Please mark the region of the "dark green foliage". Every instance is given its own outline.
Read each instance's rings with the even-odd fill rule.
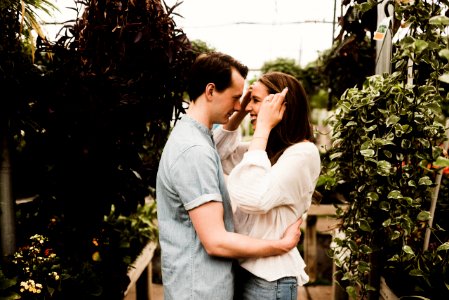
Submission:
[[[331,50],[326,52],[321,58],[323,67],[321,71],[323,75],[324,85],[329,87],[329,101],[327,106],[329,110],[333,109],[337,101],[346,89],[356,87],[361,88],[366,77],[374,74],[376,55],[375,42],[372,38],[374,33],[377,22],[377,14],[376,1],[357,0],[353,1],[342,1],[342,8],[346,13],[339,19],[340,33],[335,39],[334,44]],[[368,31],[371,37],[366,36]]]
[[[21,205],[17,210],[19,245],[27,245],[27,238],[37,233],[48,237],[61,260],[66,277],[63,281],[63,299],[120,299],[127,279],[124,271],[146,243],[155,238],[142,231],[148,224],[136,222],[135,215],[150,219],[155,219],[155,211],[145,215],[138,211],[146,196],[153,193],[159,158],[172,124],[183,110],[183,95],[186,88],[184,79],[196,55],[187,37],[176,25],[171,17],[174,8],[165,7],[163,2],[155,0],[119,1],[93,1],[73,1],[87,5],[73,25],[65,25],[58,40],[50,43],[38,37],[35,66],[20,50],[18,14],[14,11],[2,10],[1,82],[12,98],[2,102],[1,119],[12,141],[13,192],[16,198],[36,196],[34,203]],[[93,240],[109,241],[100,244],[107,253],[100,262],[92,260]],[[128,217],[133,226],[119,225],[120,229],[109,226],[112,219],[118,221]],[[124,239],[129,241],[129,247],[122,247]],[[116,208],[110,213],[111,204]]]
[[[31,107],[27,122],[21,128],[25,133],[25,145],[15,160],[18,176],[16,182],[23,183],[20,177],[31,171],[34,176],[29,181],[33,186],[24,186],[16,188],[39,194],[41,198],[58,199],[66,222],[84,230],[96,230],[96,226],[113,202],[119,211],[128,214],[141,204],[155,182],[155,177],[160,153],[169,132],[170,124],[183,110],[184,77],[195,55],[190,49],[190,43],[184,33],[175,27],[173,20],[158,1],[113,2],[90,1],[81,18],[56,43],[40,45],[38,57],[46,71],[39,81]],[[78,221],[81,214],[86,218],[82,222]],[[49,53],[53,56],[51,60],[46,59]],[[33,180],[40,184],[33,184]]]

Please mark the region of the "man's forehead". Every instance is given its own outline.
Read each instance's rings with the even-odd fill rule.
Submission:
[[[234,68],[232,68],[232,85],[235,86],[235,87],[243,90],[245,82],[245,80],[241,74]]]

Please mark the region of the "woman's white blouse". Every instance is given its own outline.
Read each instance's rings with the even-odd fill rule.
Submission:
[[[294,222],[308,210],[320,171],[320,156],[316,145],[310,142],[302,142],[291,146],[285,150],[276,163],[272,166],[265,151],[260,150],[248,151],[249,143],[241,142],[239,131],[226,131],[220,126],[214,130],[214,139],[222,162],[224,173],[229,175],[227,179],[227,185],[234,211],[234,219],[236,232],[257,238],[273,240],[281,238],[286,228]],[[298,250],[295,248],[283,255],[261,258],[244,259],[240,261],[241,266],[255,275],[268,281],[272,281],[287,276],[297,276],[299,286],[307,283],[310,277],[304,272],[305,264]]]

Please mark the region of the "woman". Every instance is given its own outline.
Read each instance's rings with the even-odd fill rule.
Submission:
[[[300,82],[292,76],[278,72],[272,72],[264,75],[249,89],[242,101],[242,109],[234,114],[226,125],[215,130],[214,136],[222,161],[225,173],[229,173],[227,184],[233,206],[235,227],[237,232],[264,239],[278,239],[287,226],[302,216],[310,206],[313,194],[320,171],[320,157],[318,149],[312,141],[313,135],[310,119],[308,99]],[[305,264],[296,248],[286,254],[274,257],[242,259],[236,275],[236,284],[235,299],[297,299],[297,286],[305,284],[309,279],[304,270]],[[240,142],[239,125],[248,112],[254,129],[253,140],[249,143]]]

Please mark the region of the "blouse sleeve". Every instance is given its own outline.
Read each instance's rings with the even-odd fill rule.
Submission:
[[[214,139],[221,161],[223,168],[224,173],[228,176],[231,171],[242,159],[243,155],[248,149],[249,143],[241,141],[241,135],[238,129],[234,131],[229,131],[222,128],[222,126],[218,126],[213,132]]]
[[[318,150],[314,144],[310,143],[301,143],[290,147],[284,153],[278,160],[276,164],[272,166],[265,151],[258,150],[250,151],[244,154],[242,161],[234,168],[228,178],[228,189],[232,202],[244,212],[252,214],[264,214],[275,207],[285,205],[290,205],[298,216],[302,215],[310,207],[313,192],[320,172],[320,159]],[[313,144],[311,145],[300,145],[302,144]]]

